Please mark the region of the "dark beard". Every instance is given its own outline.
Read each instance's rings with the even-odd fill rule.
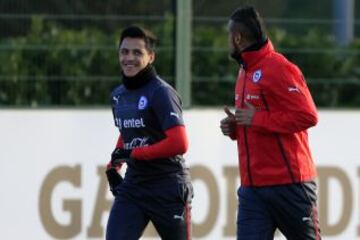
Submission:
[[[232,49],[234,50],[230,53],[230,57],[236,61],[239,65],[242,65],[243,64],[243,60],[241,56],[241,52],[236,49]]]
[[[241,50],[234,48],[230,54],[230,57],[236,61],[239,65],[244,65],[244,62],[241,55],[243,52],[256,51],[262,48],[268,41],[268,39],[267,38],[260,42],[256,42],[242,50]]]
[[[235,46],[237,46],[234,40],[234,38],[231,39],[233,48],[231,52],[230,53],[230,57],[236,61],[239,65],[243,65],[244,62],[243,61],[241,54],[242,51],[237,47]]]

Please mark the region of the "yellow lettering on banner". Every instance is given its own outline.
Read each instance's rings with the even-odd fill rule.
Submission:
[[[333,167],[318,167],[319,177],[319,209],[320,215],[319,215],[321,227],[322,235],[330,236],[334,236],[342,233],[346,228],[350,222],[353,204],[352,192],[351,187],[351,183],[345,172],[339,168]],[[329,222],[329,199],[330,201],[329,192],[329,185],[330,179],[336,179],[339,183],[341,185],[343,201],[343,206],[338,206],[341,211],[341,216],[338,222],[331,225]]]
[[[214,175],[208,167],[197,165],[195,165],[190,168],[191,174],[192,182],[195,182],[199,180],[204,182],[207,187],[209,195],[208,199],[209,201],[209,208],[207,212],[208,213],[205,219],[202,223],[193,223],[193,237],[203,237],[207,235],[213,229],[218,216],[220,202],[219,198],[220,198],[218,189],[217,182]],[[196,191],[195,194],[196,197]]]
[[[228,166],[223,168],[224,176],[226,180],[226,190],[227,188],[226,197],[227,195],[226,200],[228,201],[225,201],[227,205],[226,210],[227,214],[226,215],[226,221],[224,229],[223,227],[224,236],[228,237],[232,237],[236,235],[236,224],[237,194],[236,196],[237,189],[240,183],[239,180],[239,170],[237,166]]]
[[[73,186],[77,187],[81,187],[81,169],[80,165],[76,165],[75,167],[61,166],[58,167],[49,172],[44,181],[41,187],[40,193],[39,206],[40,217],[43,225],[48,234],[55,238],[64,239],[73,237],[80,233],[81,229],[81,200],[63,200],[63,210],[70,212],[71,219],[69,223],[65,225],[59,223],[55,218],[52,211],[51,201],[52,197],[53,191],[58,184],[62,182],[70,182]]]
[[[225,217],[222,236],[227,237],[232,237],[236,236],[236,220],[237,200],[236,191],[239,184],[238,166],[223,166],[223,177],[219,180],[208,166],[202,165],[194,165],[190,167],[193,183],[199,182],[205,185],[207,194],[205,198],[209,209],[205,209],[205,215],[203,221],[193,223],[193,238],[203,238],[210,234],[214,228],[218,228],[215,224],[220,218]],[[39,212],[41,221],[44,228],[51,238],[58,239],[67,239],[75,237],[81,233],[82,225],[82,200],[61,198],[62,206],[62,211],[67,212],[71,219],[65,224],[55,217],[52,204],[54,191],[58,185],[65,183],[70,183],[72,188],[81,189],[81,166],[77,165],[73,167],[65,166],[59,166],[53,169],[46,175],[40,188],[39,203]],[[323,166],[318,168],[319,204],[319,214],[322,236],[333,236],[342,234],[350,224],[353,208],[354,197],[352,193],[352,182],[347,172],[338,167],[325,167]],[[107,199],[108,184],[106,178],[104,167],[100,166],[96,168],[99,181],[94,208],[86,210],[92,213],[89,225],[87,229],[87,237],[92,238],[104,238],[104,227],[102,223],[103,216],[110,210],[112,199]],[[336,211],[340,213],[336,222],[330,220],[331,214],[330,204],[331,198],[334,194],[330,184],[335,181],[340,187],[339,195],[342,200],[342,204],[338,203]],[[152,224],[149,224],[145,232],[144,237],[157,237],[158,235]],[[220,206],[220,197],[221,197],[224,203],[225,211],[223,216],[219,216]],[[225,194],[220,196],[218,184],[221,183],[226,190]],[[354,234],[360,237],[360,227],[358,224]],[[360,179],[360,169],[358,166],[357,171],[358,176]]]
[[[98,167],[97,169],[97,173],[99,177],[100,180],[97,195],[95,209],[94,208],[91,224],[87,231],[88,237],[94,238],[97,237],[102,237],[103,235],[103,227],[101,224],[101,220],[104,213],[108,212],[111,206],[112,202],[111,200],[106,199],[107,192],[109,187],[108,188],[108,183],[106,177],[105,171],[105,167]]]

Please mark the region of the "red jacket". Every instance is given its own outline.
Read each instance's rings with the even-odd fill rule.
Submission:
[[[312,180],[316,175],[316,171],[309,147],[307,129],[315,125],[318,120],[316,108],[302,74],[298,67],[274,50],[272,43],[268,41],[260,50],[241,53],[245,66],[240,69],[235,90],[235,104],[237,108],[246,108],[245,100],[257,108],[250,127],[244,127],[237,124],[235,137],[238,145],[241,182],[243,186],[263,186],[294,183]]]

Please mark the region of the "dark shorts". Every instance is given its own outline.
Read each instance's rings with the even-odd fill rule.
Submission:
[[[151,183],[131,184],[127,182],[122,183],[118,188],[118,193],[111,209],[107,226],[106,236],[106,240],[139,240],[150,220],[160,236],[164,240],[186,240],[191,239],[191,202],[193,194],[191,183],[184,183],[171,180],[166,181]]]
[[[319,225],[316,203],[317,199],[316,192],[316,186],[315,182],[308,182],[304,183],[264,187],[240,187],[238,191],[239,204],[237,222],[237,240],[270,240],[274,239],[274,233],[277,228],[289,240],[317,240],[321,239]]]

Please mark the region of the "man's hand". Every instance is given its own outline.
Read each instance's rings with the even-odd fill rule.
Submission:
[[[227,117],[221,120],[220,123],[220,127],[223,134],[223,135],[228,136],[229,136],[235,133],[236,123],[235,115],[233,114],[227,106],[225,106],[224,109],[224,111],[227,115]]]
[[[127,150],[118,148],[115,148],[111,155],[111,160],[107,167],[106,174],[108,182],[109,182],[110,190],[115,197],[117,194],[116,188],[123,182],[123,178],[121,176],[118,172],[116,167],[121,166],[124,161],[128,158],[129,158],[131,154],[131,150]]]
[[[123,163],[126,159],[130,158],[131,152],[131,150],[122,149],[118,148],[115,148],[111,155],[111,165],[114,167]]]
[[[239,125],[250,126],[254,115],[256,111],[256,108],[252,105],[249,103],[245,101],[245,106],[246,104],[247,108],[237,108],[235,114],[236,123]]]
[[[112,167],[106,170],[106,174],[108,182],[109,182],[110,190],[112,192],[113,196],[116,196],[117,194],[116,187],[120,185],[123,181],[123,179],[119,173],[117,172],[116,168]]]

